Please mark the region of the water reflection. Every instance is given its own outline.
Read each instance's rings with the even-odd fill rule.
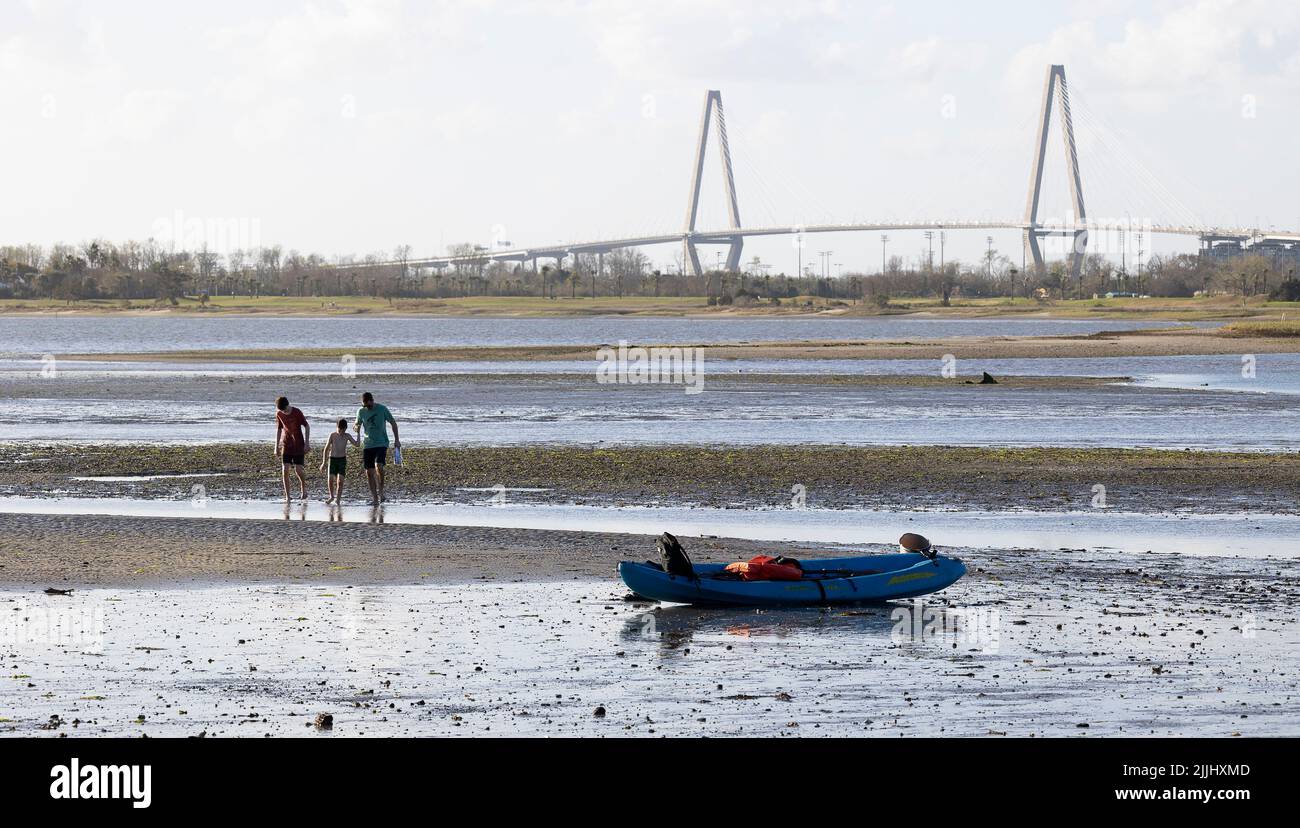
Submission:
[[[955,644],[971,643],[984,650],[997,649],[996,623],[991,631],[983,612],[974,616],[968,608],[954,608],[918,600],[831,607],[762,608],[706,608],[676,605],[656,607],[624,620],[619,637],[628,643],[656,642],[661,657],[688,653],[691,645],[705,642],[730,646],[734,640],[807,644],[822,647],[830,639],[841,637],[859,644],[951,650]]]
[[[806,634],[888,635],[894,623],[891,619],[892,603],[851,607],[741,608],[707,608],[688,606],[660,606],[627,619],[622,630],[622,637],[631,640],[657,640],[668,649],[675,649],[689,643],[695,636],[714,637],[729,636],[750,639],[790,639]]]

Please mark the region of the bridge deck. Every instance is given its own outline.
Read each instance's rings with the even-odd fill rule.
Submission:
[[[471,256],[437,256],[406,260],[405,265],[416,267],[440,267],[496,261],[522,261],[565,257],[579,253],[599,253],[624,248],[679,243],[689,240],[695,244],[728,243],[735,238],[846,232],[871,232],[921,230],[1027,230],[1032,226],[1020,221],[977,221],[973,222],[902,222],[798,225],[743,228],[668,234],[485,251]],[[1271,238],[1300,238],[1296,231],[1265,231],[1255,228],[1202,227],[1119,223],[1090,223],[1083,224],[1037,225],[1032,227],[1037,235],[1072,235],[1080,232],[1119,231],[1159,234],[1250,239],[1263,236]],[[403,263],[396,261],[340,265],[351,268],[395,266]]]

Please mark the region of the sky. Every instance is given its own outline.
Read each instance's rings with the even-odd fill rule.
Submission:
[[[1294,160],[1300,113],[1300,5],[1294,2],[851,2],[847,0],[633,0],[526,2],[519,0],[225,0],[215,3],[0,0],[0,194],[0,245],[156,238],[182,244],[205,239],[216,248],[270,245],[328,256],[390,254],[401,244],[430,256],[457,242],[524,245],[678,232],[684,226],[692,157],[706,90],[722,91],[743,225],[902,220],[1019,220],[1024,212],[1036,118],[1048,64],[1066,65],[1088,214],[1144,221],[1300,228],[1300,167]],[[801,252],[787,237],[747,242],[745,252],[787,272],[823,257],[832,273],[880,268],[881,242],[877,233],[811,236]],[[993,234],[995,249],[1019,260],[1017,232],[952,231],[944,244],[948,259],[978,260]],[[1050,135],[1041,216],[1064,216],[1068,208],[1060,135]],[[710,146],[698,228],[727,224],[718,159]],[[887,253],[918,258],[927,244],[919,233],[891,233]],[[1147,253],[1195,250],[1195,240],[1149,239]],[[657,265],[672,266],[675,246],[645,248]]]

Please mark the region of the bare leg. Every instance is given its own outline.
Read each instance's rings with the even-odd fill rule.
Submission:
[[[290,499],[289,480],[289,464],[282,464],[282,480],[284,496],[284,499],[287,503]]]
[[[368,481],[372,496],[372,503],[377,504],[379,501],[379,495],[377,487],[377,467],[373,467],[366,470]]]
[[[296,473],[298,478],[300,489],[300,495],[302,499],[307,499],[307,486],[303,466],[295,466]]]
[[[385,500],[384,493],[384,466],[381,465],[377,465],[378,487],[378,498],[381,503]]]
[[[341,505],[341,500],[344,481],[345,477],[341,474],[336,476],[336,482],[335,503]]]

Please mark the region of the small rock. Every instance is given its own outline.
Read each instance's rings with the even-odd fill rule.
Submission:
[[[593,712],[593,716],[597,718],[602,718],[606,716],[606,708],[603,706],[597,706]]]
[[[316,716],[314,726],[319,730],[332,730],[333,724],[333,718],[332,714],[325,713],[321,713]]]

